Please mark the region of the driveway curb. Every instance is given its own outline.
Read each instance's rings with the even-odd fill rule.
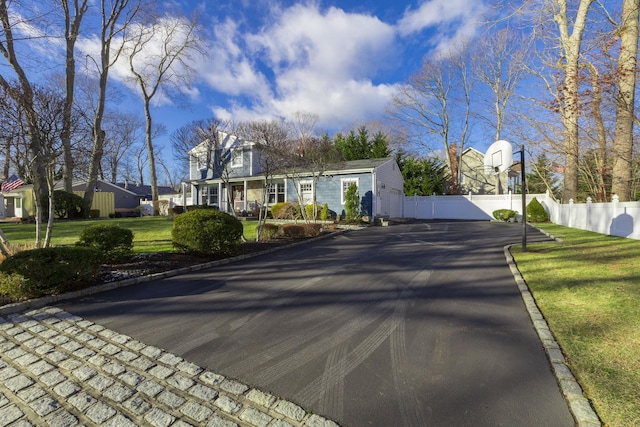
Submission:
[[[550,363],[553,373],[566,400],[578,427],[601,427],[602,423],[585,396],[580,386],[567,365],[564,356],[547,323],[536,304],[535,300],[520,272],[510,252],[512,245],[508,245],[503,248],[507,263],[513,275],[534,327],[540,339]],[[559,240],[549,234],[541,230],[540,231],[552,239]]]

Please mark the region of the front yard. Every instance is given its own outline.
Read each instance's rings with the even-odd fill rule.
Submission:
[[[522,253],[517,245],[511,250],[518,267],[534,296],[538,305],[562,349],[569,365],[603,422],[610,427],[640,426],[640,242],[549,224],[539,224],[542,229],[561,239],[562,243],[545,243],[528,245],[528,252]]]

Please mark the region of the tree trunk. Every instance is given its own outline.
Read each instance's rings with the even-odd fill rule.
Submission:
[[[634,96],[636,84],[636,70],[638,47],[638,28],[640,0],[624,0],[620,30],[621,43],[618,61],[617,79],[618,87],[616,102],[616,121],[613,154],[612,188],[611,193],[618,195],[620,201],[628,201],[632,199],[631,189],[632,179],[633,134],[634,120]]]
[[[553,16],[558,26],[561,48],[564,59],[564,86],[561,91],[564,99],[562,106],[562,117],[565,130],[564,137],[565,164],[563,201],[576,200],[578,195],[579,145],[579,118],[580,114],[579,107],[579,62],[582,38],[586,24],[586,20],[589,8],[593,0],[581,0],[572,29],[573,33],[569,34],[569,24],[567,16],[567,0],[555,0],[556,11]]]
[[[157,216],[160,214],[158,205],[159,195],[157,181],[157,176],[153,143],[152,138],[152,117],[150,111],[150,97],[145,97],[144,102],[144,108],[146,127],[146,143],[148,154],[152,196],[153,208],[153,215]]]

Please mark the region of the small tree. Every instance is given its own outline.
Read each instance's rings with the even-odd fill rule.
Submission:
[[[347,191],[345,195],[345,215],[347,221],[356,221],[360,216],[360,202],[358,193],[358,189],[357,184],[353,183],[348,186]]]

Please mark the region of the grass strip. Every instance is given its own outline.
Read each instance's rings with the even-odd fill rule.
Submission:
[[[562,240],[562,242],[529,244],[524,254],[518,246],[513,247],[512,254],[538,305],[562,349],[569,365],[601,419],[610,427],[640,426],[640,241],[615,237],[551,224],[540,224],[541,228]]]
[[[134,253],[174,252],[171,235],[173,222],[166,217],[159,217],[147,216],[149,217],[62,221],[55,222],[53,229],[51,244],[55,246],[72,246],[78,241],[81,232],[84,228],[97,223],[104,224],[114,224],[129,229],[134,232],[133,249]],[[3,223],[0,227],[9,242],[15,245],[21,245],[32,247],[35,240],[35,224]],[[254,240],[256,235],[257,221],[243,221],[244,235],[247,240]]]

